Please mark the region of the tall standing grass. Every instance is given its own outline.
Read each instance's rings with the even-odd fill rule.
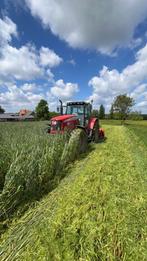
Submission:
[[[44,128],[44,123],[29,123],[26,122],[22,123],[5,123],[0,125],[1,140],[0,145],[0,175],[2,178],[1,187],[2,191],[0,195],[0,220],[4,220],[10,217],[20,205],[22,206],[31,201],[40,199],[44,194],[52,190],[58,184],[60,179],[65,175],[64,169],[68,163],[72,161],[78,154],[78,146],[75,147],[73,143],[69,142],[69,136],[65,135],[57,135],[53,136],[45,133]]]

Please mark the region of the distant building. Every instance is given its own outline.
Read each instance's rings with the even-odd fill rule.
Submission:
[[[32,112],[26,109],[23,109],[19,111],[19,116],[25,116],[31,113],[32,113]]]
[[[33,112],[25,109],[22,110],[21,109],[19,113],[4,113],[0,114],[0,119],[1,123],[3,121],[31,121],[35,119],[34,114]]]

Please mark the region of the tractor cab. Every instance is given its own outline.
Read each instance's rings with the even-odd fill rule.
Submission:
[[[66,108],[66,115],[76,115],[78,118],[81,126],[85,126],[88,125],[88,122],[91,114],[92,106],[90,103],[84,102],[68,102]]]

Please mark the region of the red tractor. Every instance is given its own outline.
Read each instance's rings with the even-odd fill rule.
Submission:
[[[59,100],[60,102],[60,106],[59,110],[61,115],[59,116],[53,117],[51,120],[49,131],[48,131],[50,134],[63,133],[66,131],[71,132],[71,134],[76,131],[80,129],[80,135],[81,145],[87,141],[93,141],[97,143],[100,140],[104,139],[104,130],[99,127],[99,119],[95,117],[92,116],[92,103],[84,102],[68,102],[66,106],[62,106],[63,105],[61,100]],[[66,107],[66,111],[64,115],[63,112],[64,107],[65,107]]]

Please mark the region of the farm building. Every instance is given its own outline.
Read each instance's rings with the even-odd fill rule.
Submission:
[[[30,121],[34,120],[34,118],[35,118],[33,113],[32,111],[24,110],[20,110],[20,112],[18,113],[4,113],[0,114],[0,119],[1,123],[3,121],[21,121],[25,120]]]

